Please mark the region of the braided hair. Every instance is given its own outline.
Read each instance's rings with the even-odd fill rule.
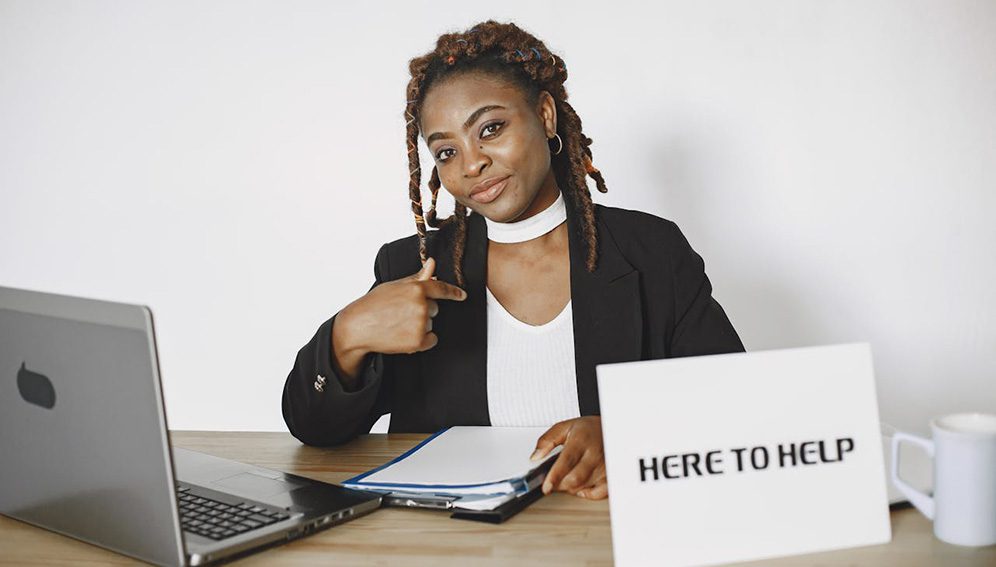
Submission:
[[[592,165],[591,140],[583,134],[581,120],[567,100],[568,96],[564,84],[568,76],[565,62],[547,49],[543,42],[514,24],[488,20],[460,33],[450,33],[439,36],[434,50],[409,62],[410,80],[408,85],[405,110],[410,178],[409,190],[419,243],[419,253],[423,263],[427,260],[426,227],[439,228],[455,223],[452,253],[457,286],[465,286],[462,267],[467,225],[467,208],[457,201],[453,216],[441,220],[437,218],[436,207],[440,181],[437,169],[433,168],[428,184],[431,194],[431,206],[423,216],[420,163],[417,143],[421,108],[426,92],[442,78],[469,72],[476,72],[499,77],[520,88],[530,102],[535,105],[542,91],[547,91],[554,99],[558,115],[557,132],[561,136],[563,150],[551,156],[551,164],[557,182],[570,202],[581,215],[581,231],[587,246],[586,268],[592,273],[597,266],[597,237],[594,208],[585,177],[592,176],[599,191],[605,193],[607,189],[601,173]]]

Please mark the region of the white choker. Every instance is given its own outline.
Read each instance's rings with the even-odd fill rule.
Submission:
[[[526,219],[517,222],[505,223],[493,221],[485,217],[487,228],[487,235],[489,240],[500,243],[517,243],[534,239],[547,233],[567,220],[566,205],[562,194],[558,193],[556,201],[544,210]]]

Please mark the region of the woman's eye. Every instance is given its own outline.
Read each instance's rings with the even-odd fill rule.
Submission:
[[[447,149],[440,150],[436,155],[436,159],[439,161],[446,161],[446,158],[453,154],[446,154],[446,152],[453,152],[453,150],[449,148],[445,148]]]
[[[493,135],[499,131],[504,124],[503,122],[495,122],[487,125],[483,127],[482,132],[482,137],[488,137],[488,135]]]

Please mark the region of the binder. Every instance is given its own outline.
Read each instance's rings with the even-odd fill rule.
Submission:
[[[528,458],[546,428],[510,428],[483,426],[455,426],[441,430],[386,464],[344,481],[343,485],[350,488],[375,491],[383,495],[383,505],[450,510],[453,518],[498,523],[505,521],[542,496],[541,487],[546,474],[555,461],[560,446],[540,462],[531,462]]]

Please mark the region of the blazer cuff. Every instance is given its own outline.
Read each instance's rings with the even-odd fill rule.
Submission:
[[[311,445],[334,445],[348,441],[360,434],[381,416],[372,416],[383,380],[384,366],[384,355],[380,353],[371,353],[365,362],[358,381],[360,387],[353,391],[346,391],[332,363],[331,331],[335,317],[322,324],[311,341],[299,352],[297,361],[286,383],[283,399],[283,411],[285,420],[291,433],[304,443]]]

